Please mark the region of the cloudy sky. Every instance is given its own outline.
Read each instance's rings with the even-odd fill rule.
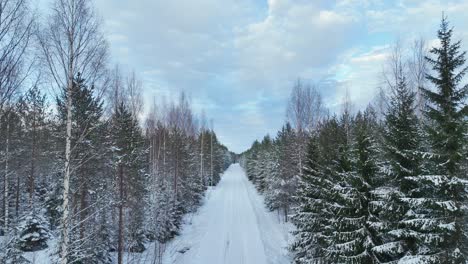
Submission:
[[[468,1],[370,0],[163,0],[95,0],[96,7],[104,22],[104,30],[110,43],[112,62],[128,70],[134,69],[143,81],[145,98],[149,104],[153,97],[170,99],[176,97],[180,90],[189,94],[196,112],[205,111],[207,116],[214,119],[215,129],[222,142],[235,152],[246,150],[255,139],[260,139],[267,133],[274,135],[284,122],[286,103],[292,84],[299,78],[317,85],[330,109],[337,109],[347,88],[356,108],[363,107],[374,98],[384,64],[392,46],[398,38],[407,47],[416,39],[423,37],[429,44],[434,41],[443,11],[447,14],[451,23],[455,28],[456,38],[464,40],[463,48],[468,49]]]

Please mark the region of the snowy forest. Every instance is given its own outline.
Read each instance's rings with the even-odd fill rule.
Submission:
[[[0,0],[0,173],[1,177],[0,244],[0,263],[123,263],[124,252],[143,252],[148,242],[155,242],[154,250],[163,251],[165,243],[178,234],[182,217],[198,208],[205,191],[219,182],[220,174],[234,161],[234,154],[219,142],[210,121],[202,114],[195,114],[187,95],[181,94],[176,102],[165,102],[156,97],[148,115],[143,119],[142,83],[135,73],[123,74],[118,66],[110,67],[107,41],[103,35],[91,1],[83,0],[55,0],[49,18],[40,21],[26,0]],[[38,251],[49,248],[45,258],[30,259],[26,254]],[[161,252],[155,252],[156,259]]]
[[[339,113],[330,113],[326,108],[316,87],[298,81],[292,90],[287,109],[287,122],[274,138],[267,135],[260,141],[255,141],[250,149],[242,154],[241,163],[250,179],[264,196],[269,209],[279,213],[284,221],[295,224],[294,239],[290,246],[296,263],[468,263],[468,202],[467,198],[468,168],[468,86],[464,77],[468,69],[461,42],[453,39],[453,30],[444,16],[437,34],[440,45],[429,48],[421,39],[408,49],[396,44],[383,73],[384,84],[378,97],[364,110],[355,109],[347,94],[344,99]]]
[[[50,6],[33,7],[34,0],[0,0],[0,264],[110,264],[185,263],[318,264],[431,263],[468,264],[468,97],[466,44],[457,39],[448,17],[443,15],[438,29],[434,28],[436,42],[419,39],[410,46],[397,42],[383,68],[379,92],[366,108],[356,106],[349,93],[344,94],[338,107],[330,107],[318,82],[300,78],[293,83],[287,103],[284,124],[277,134],[254,141],[249,149],[239,154],[233,153],[218,138],[225,139],[224,134],[215,132],[215,122],[193,101],[191,92],[172,91],[173,98],[157,95],[149,100],[141,73],[121,66],[119,57],[111,54],[110,42],[93,0],[50,0]],[[233,96],[226,90],[217,87],[225,97]],[[254,104],[247,102],[244,107],[251,111]],[[219,50],[202,55],[213,56]],[[238,120],[229,120],[234,128]],[[277,118],[283,125],[283,115]]]

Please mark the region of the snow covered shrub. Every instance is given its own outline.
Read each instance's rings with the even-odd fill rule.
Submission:
[[[145,243],[147,240],[147,239],[144,232],[140,231],[132,235],[132,239],[133,238],[130,242],[130,244],[128,250],[131,252],[141,253],[146,250]]]
[[[48,247],[47,242],[50,236],[45,220],[41,216],[31,214],[24,217],[19,226],[19,236],[16,243],[20,250],[29,252],[32,251],[36,251],[44,249]]]

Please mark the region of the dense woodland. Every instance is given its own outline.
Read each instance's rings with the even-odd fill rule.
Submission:
[[[234,160],[234,155],[218,141],[211,122],[203,114],[197,115],[191,107],[189,97],[182,93],[176,102],[166,102],[157,97],[143,120],[142,84],[135,73],[124,75],[118,66],[109,66],[108,45],[91,2],[87,0],[55,0],[49,14],[36,14],[28,0],[0,0],[0,194],[0,263],[29,263],[21,254],[51,247],[50,263],[123,263],[124,252],[144,252],[149,241],[156,243],[153,263],[159,263],[166,242],[178,233],[183,216],[198,209],[207,188],[217,184],[221,174]]]
[[[261,142],[257,141],[243,154],[241,162],[251,180],[264,195],[267,206],[283,215],[284,221],[291,221],[296,227],[291,248],[296,263],[468,263],[468,196],[468,107],[467,103],[468,89],[465,76],[468,69],[465,60],[466,53],[461,50],[461,42],[453,39],[452,29],[444,16],[437,36],[440,44],[427,50],[423,41],[419,40],[408,50],[396,45],[385,68],[381,93],[365,110],[354,110],[348,95],[344,100],[340,113],[330,114],[324,107],[318,89],[298,81],[292,92],[287,111],[287,122],[274,139],[267,135]]]
[[[136,73],[126,73],[117,66],[110,65],[109,46],[91,0],[54,0],[45,15],[33,9],[30,0],[0,0],[0,263],[30,263],[23,254],[48,249],[50,263],[123,263],[127,253],[154,250],[152,263],[161,263],[167,241],[178,234],[185,215],[196,211],[201,204],[206,190],[219,182],[221,173],[238,158],[219,142],[211,122],[202,114],[196,114],[190,103],[190,97],[183,93],[174,101],[154,98],[154,105],[143,107],[143,84]],[[327,110],[318,88],[299,80],[294,86],[287,107],[287,121],[275,137],[267,136],[241,155],[240,160],[249,178],[264,196],[267,208],[278,212],[283,220],[294,224],[294,241],[289,247],[297,263],[468,263],[468,116],[465,53],[461,42],[454,40],[452,29],[444,16],[437,34],[439,44],[427,50],[424,41],[418,41],[408,50],[396,44],[382,77],[383,83],[379,96],[364,110],[354,109],[349,96],[345,96],[341,110],[334,114]]]

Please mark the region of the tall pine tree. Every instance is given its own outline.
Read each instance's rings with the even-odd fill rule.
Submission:
[[[462,211],[467,199],[466,190],[461,178],[466,178],[466,171],[461,170],[464,157],[463,148],[466,144],[468,106],[465,101],[468,91],[468,85],[461,86],[461,82],[468,69],[464,66],[466,52],[460,52],[460,41],[452,43],[452,31],[447,20],[444,16],[438,34],[440,46],[432,48],[429,52],[434,56],[426,58],[433,70],[434,75],[427,75],[427,79],[434,85],[435,89],[423,89],[428,103],[425,113],[429,124],[427,129],[431,150],[427,157],[431,159],[430,174],[418,178],[419,188],[421,198],[412,202],[419,205],[413,225],[420,230],[414,236],[418,247],[414,253],[415,257],[438,263],[464,263],[467,259],[465,226],[467,221]]]
[[[118,203],[117,202],[118,218],[118,234],[117,241],[118,263],[123,263],[123,253],[125,249],[132,251],[143,251],[144,247],[142,239],[144,215],[142,202],[145,194],[145,177],[143,160],[144,148],[144,142],[138,122],[130,112],[124,102],[120,102],[116,107],[112,119],[112,135],[113,149],[116,168],[116,179]],[[129,247],[124,246],[125,237],[128,230]]]
[[[317,135],[311,136],[308,146],[307,158],[303,173],[300,179],[297,196],[299,204],[296,214],[292,217],[292,221],[297,228],[293,233],[295,236],[295,240],[290,248],[295,252],[294,262],[299,264],[306,263],[329,263],[327,249],[329,247],[330,225],[330,220],[333,216],[328,201],[333,184],[324,172],[321,157]]]
[[[381,224],[379,231],[379,244],[372,249],[378,260],[382,262],[397,261],[405,255],[415,251],[415,242],[410,234],[418,231],[405,223],[413,218],[412,214],[417,208],[412,207],[411,198],[417,198],[417,187],[414,180],[422,173],[422,157],[421,146],[422,136],[419,122],[416,115],[415,94],[408,85],[401,67],[397,76],[398,82],[392,94],[388,111],[385,117],[384,142],[385,157],[388,162],[383,172],[386,180],[379,193],[383,202],[375,205],[380,211],[379,217]]]

